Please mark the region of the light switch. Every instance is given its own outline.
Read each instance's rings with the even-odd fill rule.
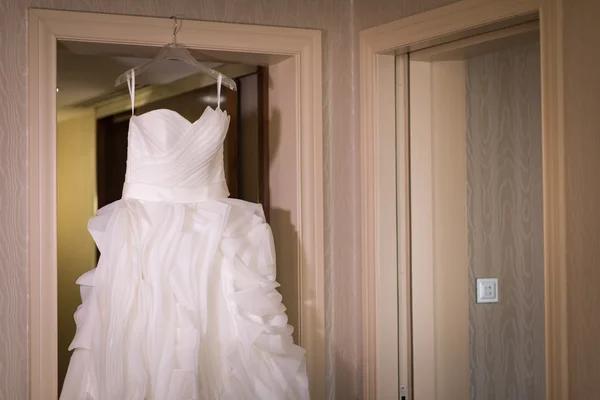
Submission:
[[[477,284],[477,303],[498,303],[498,278],[478,278],[476,282]]]

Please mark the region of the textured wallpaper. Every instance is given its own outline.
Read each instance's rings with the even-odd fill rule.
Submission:
[[[0,2],[0,400],[19,400],[28,398],[27,289],[27,246],[27,70],[26,25],[27,7],[34,7],[106,13],[167,17],[181,13],[188,19],[193,19],[322,29],[324,41],[324,129],[326,273],[327,292],[326,301],[327,380],[330,399],[352,400],[361,398],[361,321],[359,253],[360,228],[358,142],[358,30],[453,2],[448,0],[237,0],[5,0]]]
[[[567,32],[564,36],[564,66],[566,75],[564,96],[565,106],[565,146],[567,169],[566,173],[567,247],[568,332],[569,342],[568,354],[569,368],[569,399],[591,400],[600,397],[600,282],[600,151],[600,54],[598,21],[596,16],[600,14],[600,1],[569,0],[564,12],[564,27]]]
[[[467,60],[467,153],[469,268],[470,288],[471,400],[545,400],[544,285],[543,243],[540,60],[539,43],[532,43]],[[479,277],[493,277],[499,279],[499,304],[477,304],[475,281]]]

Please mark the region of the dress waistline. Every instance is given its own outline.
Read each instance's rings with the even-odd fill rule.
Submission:
[[[136,199],[159,202],[182,203],[193,203],[226,198],[230,195],[229,191],[225,181],[221,181],[213,184],[196,187],[191,187],[161,186],[149,184],[130,182],[125,182],[122,197],[124,199]]]

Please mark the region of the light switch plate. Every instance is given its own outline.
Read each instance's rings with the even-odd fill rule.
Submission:
[[[498,303],[498,278],[478,278],[476,282],[477,284],[477,303]]]

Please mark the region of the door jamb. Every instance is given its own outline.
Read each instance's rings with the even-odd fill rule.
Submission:
[[[361,97],[360,112],[362,237],[361,241],[363,280],[363,399],[379,399],[378,388],[388,384],[399,384],[389,381],[395,374],[378,369],[384,352],[398,352],[398,338],[378,344],[379,331],[384,320],[391,318],[398,322],[398,315],[386,311],[386,305],[377,300],[399,293],[380,293],[391,288],[382,279],[395,265],[384,265],[383,260],[395,259],[395,254],[381,254],[381,250],[396,251],[396,247],[382,245],[382,241],[396,241],[397,237],[390,238],[381,234],[392,229],[405,231],[407,222],[402,220],[397,226],[396,219],[381,210],[380,204],[390,204],[390,196],[396,198],[397,193],[385,185],[385,172],[378,167],[387,161],[380,157],[397,157],[382,147],[385,142],[386,124],[378,113],[378,105],[385,94],[379,92],[379,78],[378,55],[415,48],[427,42],[457,35],[489,25],[535,13],[540,19],[542,107],[544,238],[546,365],[546,391],[548,400],[568,398],[568,378],[566,300],[566,232],[564,176],[565,172],[564,149],[564,132],[562,14],[562,0],[464,0],[453,4],[362,31],[360,35],[360,83]],[[398,189],[398,195],[409,198],[408,186]],[[397,160],[401,164],[409,161]]]
[[[292,245],[297,248],[292,269],[297,272],[298,292],[299,342],[306,350],[311,393],[314,398],[325,398],[324,278],[322,73],[322,33],[316,30],[195,21],[185,21],[185,26],[177,38],[190,48],[224,52],[265,55],[272,69],[282,69],[277,82],[271,82],[273,91],[285,90],[285,104],[277,105],[278,117],[292,127],[285,135],[292,141],[288,149],[293,156],[278,162],[285,170],[277,174],[286,178],[286,182],[270,180],[272,197],[286,185],[286,194],[277,206],[286,209],[292,216],[291,223],[297,234]],[[28,249],[29,259],[29,310],[30,398],[36,400],[57,398],[57,285],[56,156],[56,52],[57,40],[110,43],[130,45],[162,46],[169,41],[172,24],[171,19],[50,10],[30,9],[28,15],[28,89],[29,113],[28,167],[29,231]]]

